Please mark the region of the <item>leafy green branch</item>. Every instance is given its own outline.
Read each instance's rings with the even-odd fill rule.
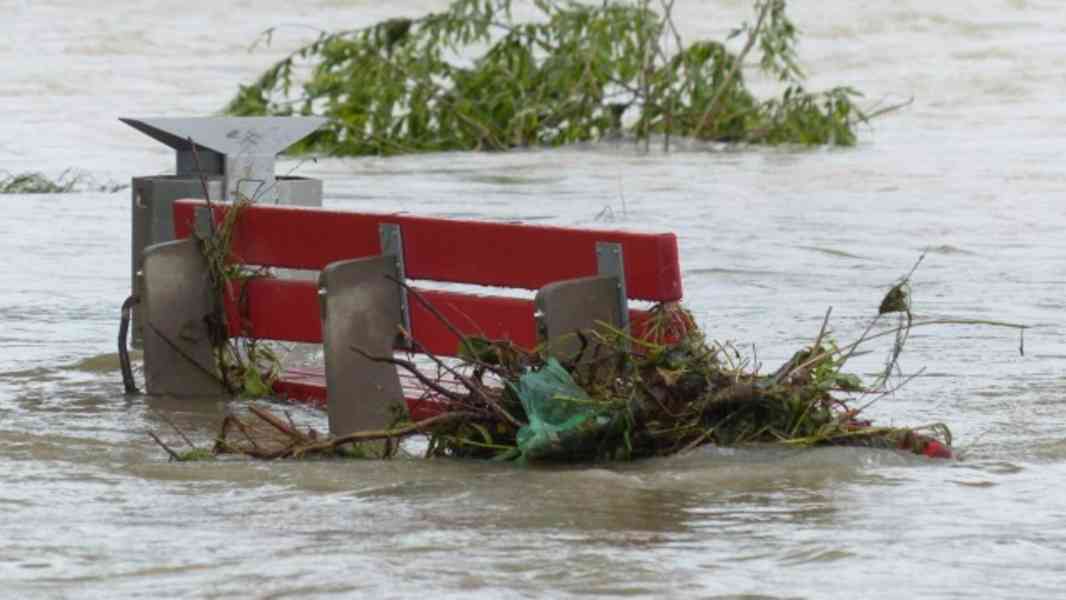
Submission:
[[[392,18],[364,28],[321,34],[316,40],[271,66],[254,82],[241,88],[226,110],[233,115],[325,115],[331,123],[296,148],[342,155],[385,154],[455,150],[504,150],[515,147],[554,146],[621,136],[649,143],[653,136],[662,136],[667,150],[672,136],[724,142],[823,144],[852,145],[855,141],[855,125],[866,118],[853,102],[859,93],[847,86],[816,93],[805,91],[796,49],[798,31],[785,12],[786,0],[755,0],[755,24],[742,26],[733,32],[746,38],[739,55],[715,39],[685,43],[673,21],[674,0],[642,0],[591,5],[570,1],[534,0],[537,18],[521,22],[512,16],[512,0],[455,0],[446,10],[414,19]],[[760,52],[759,68],[787,86],[780,97],[760,101],[747,89],[743,74],[746,58],[755,48]]]

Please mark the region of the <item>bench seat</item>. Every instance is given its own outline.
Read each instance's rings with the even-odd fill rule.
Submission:
[[[324,410],[327,406],[328,390],[324,368],[301,367],[285,369],[273,385],[274,394],[280,399]],[[446,410],[439,397],[433,392],[427,389],[410,374],[400,374],[401,385],[403,386],[405,401],[411,420],[418,421],[438,415]]]

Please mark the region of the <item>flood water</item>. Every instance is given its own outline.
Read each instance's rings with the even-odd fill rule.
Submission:
[[[144,431],[168,431],[164,416],[207,445],[227,402],[123,396],[115,349],[119,307],[129,290],[129,191],[0,198],[0,596],[13,598],[216,597],[449,597],[482,598],[592,596],[755,598],[1055,598],[1066,591],[1066,180],[1066,19],[1057,0],[948,0],[941,2],[829,0],[791,3],[812,88],[854,84],[871,104],[915,99],[912,105],[873,123],[853,149],[698,149],[645,155],[626,144],[544,151],[331,160],[299,166],[299,174],[325,179],[326,206],[678,233],[687,303],[712,337],[733,341],[771,370],[813,339],[829,306],[837,340],[857,339],[886,291],[928,249],[913,281],[917,317],[986,319],[1029,324],[1022,357],[1015,331],[975,326],[916,329],[900,366],[921,376],[868,410],[880,424],[949,423],[964,459],[947,462],[868,450],[701,450],[684,457],[594,468],[538,469],[448,461],[170,464]],[[236,89],[285,52],[314,37],[311,27],[347,27],[444,5],[434,1],[107,2],[0,0],[0,171],[85,169],[102,183],[171,170],[171,152],[117,121],[118,117],[199,116],[217,112]],[[722,35],[750,14],[747,1],[682,2],[677,10],[686,33]],[[889,349],[887,342],[851,365],[863,375],[877,371]],[[271,47],[246,50],[259,31],[282,24]],[[324,415],[295,408],[295,417],[325,428]]]

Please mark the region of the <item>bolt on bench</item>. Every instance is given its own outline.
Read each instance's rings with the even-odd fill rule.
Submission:
[[[574,353],[574,331],[593,328],[598,320],[638,332],[649,313],[628,308],[628,299],[671,303],[683,297],[676,239],[672,233],[650,234],[456,220],[252,204],[242,208],[232,231],[229,261],[234,264],[321,271],[317,282],[264,277],[230,281],[223,298],[217,298],[196,235],[209,235],[211,222],[220,223],[231,205],[208,205],[198,200],[178,200],[173,205],[175,240],[145,248],[143,286],[140,292],[144,322],[144,361],[147,390],[150,394],[203,395],[225,393],[215,365],[210,320],[221,301],[229,336],[324,344],[325,373],[303,369],[283,372],[274,391],[295,401],[326,403],[333,434],[381,428],[390,423],[390,407],[404,400],[414,420],[440,412],[429,392],[403,383],[394,365],[372,361],[352,349],[356,347],[374,356],[389,356],[405,349],[400,326],[427,351],[440,356],[457,356],[461,344],[456,335],[398,282],[416,280],[538,290],[534,299],[427,289],[416,291],[463,334],[508,341],[527,349],[546,341],[552,354]]]

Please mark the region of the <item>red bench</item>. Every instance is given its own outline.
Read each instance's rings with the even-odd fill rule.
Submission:
[[[259,277],[231,287],[223,300],[229,336],[325,344],[326,373],[304,370],[286,372],[276,384],[277,393],[298,401],[327,402],[333,432],[379,427],[388,420],[383,403],[401,393],[415,417],[426,414],[425,395],[410,389],[400,392],[394,366],[370,361],[351,350],[354,345],[377,355],[393,351],[399,323],[426,349],[439,356],[455,356],[460,344],[454,333],[392,279],[430,281],[538,290],[536,300],[428,289],[418,292],[464,334],[507,340],[526,348],[605,319],[638,331],[647,313],[626,307],[626,298],[669,303],[683,297],[675,236],[428,218],[397,214],[373,214],[305,208],[253,205],[242,209],[233,231],[230,260],[241,264],[322,271],[318,282]],[[149,325],[145,329],[145,369],[149,393],[182,394],[219,392],[206,320],[216,300],[206,278],[206,263],[191,236],[208,212],[202,200],[184,200],[174,203],[175,240],[145,250],[145,278],[142,300]],[[228,206],[215,205],[214,221],[220,223]]]

